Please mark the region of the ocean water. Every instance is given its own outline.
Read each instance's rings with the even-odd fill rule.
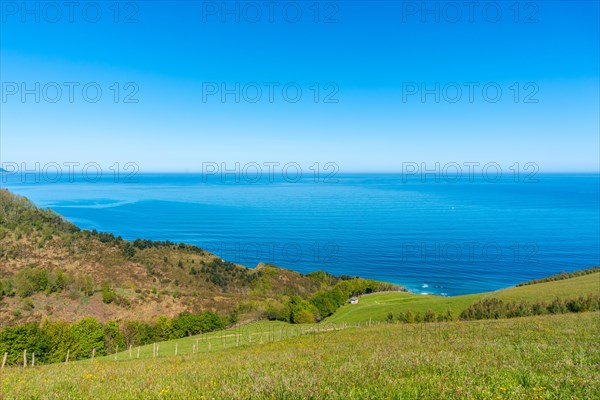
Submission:
[[[295,183],[283,181],[265,182],[205,181],[200,174],[139,174],[133,183],[106,177],[94,183],[82,179],[36,182],[30,177],[8,176],[2,176],[2,187],[28,197],[41,207],[49,207],[83,228],[112,232],[126,239],[144,238],[196,244],[230,261],[253,267],[260,262],[268,262],[305,273],[319,269],[336,274],[356,275],[402,284],[414,292],[454,295],[494,290],[555,273],[600,265],[600,195],[598,175],[575,175],[559,174],[539,175],[536,182],[516,182],[507,178],[495,183],[483,180],[453,182],[415,179],[407,181],[395,174],[343,174],[328,182],[307,179]]]

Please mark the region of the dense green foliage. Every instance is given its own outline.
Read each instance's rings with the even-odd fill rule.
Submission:
[[[78,227],[62,218],[60,215],[49,209],[44,210],[37,207],[24,197],[14,195],[6,190],[0,190],[0,226],[3,226],[9,230],[25,232],[31,229],[40,229],[45,231],[50,237],[55,233],[74,233],[79,231]]]
[[[541,301],[537,302],[513,301],[506,302],[500,299],[492,297],[481,300],[474,303],[461,313],[460,319],[466,320],[492,319],[522,317],[549,314],[560,314],[570,312],[578,312],[595,311],[600,309],[600,296],[593,294],[588,294],[586,297],[582,296],[570,299],[555,298],[551,303]]]
[[[350,297],[376,292],[393,290],[398,288],[393,285],[373,280],[369,280],[358,278],[347,280],[343,280],[337,283],[332,289],[318,292],[309,300],[318,311],[317,320],[323,319],[331,315],[340,307],[347,302]]]
[[[0,329],[0,354],[9,353],[8,364],[14,365],[22,362],[23,351],[27,350],[29,354],[35,353],[37,362],[44,363],[52,363],[64,361],[68,350],[71,360],[90,358],[95,348],[97,356],[107,355],[129,346],[135,346],[184,337],[223,329],[229,321],[212,312],[206,312],[199,314],[183,313],[174,318],[160,317],[153,323],[130,321],[119,323],[111,321],[105,324],[100,324],[93,318],[85,318],[74,324],[44,321],[41,325],[32,323]]]
[[[404,323],[410,323],[433,322],[441,322],[452,321],[454,318],[452,313],[449,309],[444,313],[437,313],[432,310],[428,310],[424,313],[418,312],[412,312],[410,309],[405,312],[401,312],[398,314],[397,321]],[[395,321],[393,314],[389,314],[388,317],[388,322],[392,322]]]
[[[69,273],[59,269],[53,271],[43,268],[30,266],[18,271],[14,276],[0,279],[0,295],[7,296],[17,295],[24,298],[39,292],[53,293],[62,291],[76,282],[75,277]]]
[[[350,297],[374,292],[398,289],[398,287],[394,285],[373,280],[368,280],[360,278],[349,278],[340,280],[330,289],[318,291],[308,301],[298,296],[291,296],[285,304],[271,304],[267,309],[265,313],[265,317],[270,320],[278,320],[293,323],[313,323],[321,320],[332,314],[340,307],[347,302]],[[326,280],[330,279],[327,274],[320,271],[310,275],[313,279]]]
[[[311,302],[317,309],[321,318],[324,318],[332,314],[347,301],[349,297],[348,294],[343,292],[340,288],[336,287],[331,290],[325,291],[321,291],[317,293],[312,297]]]

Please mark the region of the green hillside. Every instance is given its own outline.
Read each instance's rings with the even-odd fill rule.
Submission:
[[[278,321],[261,321],[236,326],[223,330],[172,340],[141,346],[131,347],[131,351],[124,349],[118,353],[97,358],[101,360],[119,360],[142,359],[199,353],[207,353],[244,346],[259,345],[270,342],[279,341],[306,336],[335,334],[337,330],[346,329],[342,326],[328,323],[316,324],[291,324]]]
[[[362,296],[356,305],[346,304],[333,315],[320,324],[306,324],[292,325],[279,321],[263,321],[239,325],[223,330],[157,343],[156,356],[161,357],[199,353],[213,352],[242,346],[255,345],[305,336],[334,335],[340,330],[367,326],[369,321],[373,323],[385,321],[390,312],[395,314],[408,310],[424,313],[429,309],[441,314],[450,310],[455,318],[465,309],[476,301],[484,298],[495,297],[509,301],[522,300],[529,301],[546,300],[550,301],[557,297],[570,298],[577,294],[598,293],[600,289],[597,285],[600,273],[595,273],[573,278],[506,289],[495,292],[452,297],[418,295],[404,292],[391,292],[375,293]],[[132,346],[130,350],[122,347],[118,353],[102,357],[109,360],[120,360],[153,358],[155,354],[154,344],[139,346]]]
[[[600,272],[589,274],[567,279],[533,284],[525,286],[521,286],[504,289],[496,292],[492,295],[503,300],[545,301],[551,301],[556,297],[564,298],[579,295],[585,295],[591,293],[600,294]]]
[[[505,301],[524,301],[528,302],[541,301],[551,301],[557,297],[562,298],[570,298],[582,295],[593,294],[600,294],[600,272],[570,278],[504,289],[500,291],[460,296],[447,297],[431,295],[421,295],[403,292],[374,293],[360,297],[358,304],[346,304],[339,309],[330,317],[325,320],[332,323],[348,322],[385,321],[389,313],[397,314],[409,310],[414,313],[418,312],[425,313],[428,309],[440,314],[449,310],[455,318],[467,307],[478,300],[492,297],[501,299]]]
[[[395,314],[402,311],[410,310],[413,312],[425,312],[430,309],[439,313],[444,313],[449,309],[455,317],[464,309],[477,300],[483,297],[485,294],[474,294],[470,295],[449,297],[429,295],[424,295],[402,292],[391,292],[389,293],[377,293],[361,296],[358,304],[347,304],[343,306],[330,317],[325,320],[332,323],[350,322],[385,321],[389,312],[391,312]]]
[[[404,292],[391,292],[375,293],[362,296],[358,305],[345,304],[333,315],[320,324],[311,324],[291,325],[277,321],[269,322],[265,321],[237,326],[224,330],[159,343],[158,357],[172,356],[176,352],[180,355],[222,350],[241,346],[262,344],[267,342],[284,340],[294,337],[324,334],[328,332],[332,335],[343,329],[368,326],[369,320],[373,323],[386,321],[389,313],[395,314],[407,310],[423,313],[429,310],[442,314],[450,310],[455,318],[469,306],[478,300],[494,297],[507,301],[537,301],[542,300],[551,301],[557,298],[572,298],[580,294],[600,293],[600,273],[597,272],[576,277],[515,287],[493,292],[451,297],[420,295]],[[139,347],[139,356],[137,347],[104,358],[108,359],[126,360],[132,358],[154,358],[154,344]]]

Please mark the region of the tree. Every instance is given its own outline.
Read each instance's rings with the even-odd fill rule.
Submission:
[[[142,345],[152,343],[153,339],[153,332],[152,327],[148,324],[143,322],[135,321],[127,321],[123,323],[122,322],[120,327],[120,331],[124,338],[126,346],[133,345]]]
[[[78,276],[77,279],[77,284],[81,291],[87,296],[92,296],[94,293],[94,283],[91,276],[87,275],[83,276]]]
[[[91,357],[93,349],[96,349],[97,354],[105,354],[104,349],[105,345],[104,341],[105,335],[105,331],[95,318],[88,317],[81,320],[73,325],[71,329],[76,345],[75,349],[72,350],[73,358],[78,359]]]
[[[68,350],[70,351],[76,348],[76,341],[72,333],[70,324],[63,322],[51,322],[45,321],[42,325],[42,329],[45,335],[48,339],[49,346],[49,350],[46,361],[49,363],[54,363],[64,361]]]
[[[116,351],[117,347],[124,349],[125,345],[125,339],[119,330],[119,326],[117,322],[113,321],[109,321],[104,328],[104,346],[106,354],[112,353]]]
[[[202,333],[209,332],[222,329],[225,327],[225,323],[223,321],[220,316],[213,312],[205,312],[200,315],[200,325]]]
[[[39,361],[44,362],[49,348],[48,339],[38,325],[33,323],[12,327],[5,328],[0,331],[0,354],[8,353],[8,359],[7,361],[9,365],[14,365],[22,361],[22,355],[25,349],[30,354],[34,351]]]
[[[228,318],[229,325],[234,325],[238,323],[239,321],[239,310],[237,307],[233,309],[229,315]]]
[[[294,323],[311,323],[315,321],[315,315],[319,313],[318,309],[314,305],[303,299],[298,296],[292,296],[288,304],[288,308],[289,322]]]
[[[177,317],[173,319],[171,323],[172,327],[170,334],[170,339],[175,339],[198,334],[202,332],[202,325],[201,316],[188,313],[184,312]]]
[[[295,313],[293,322],[299,324],[305,324],[314,323],[315,319],[314,314],[310,311],[306,309],[304,309]]]

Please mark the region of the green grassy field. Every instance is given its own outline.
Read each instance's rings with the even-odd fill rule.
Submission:
[[[320,325],[292,325],[281,322],[258,322],[222,331],[164,342],[158,343],[158,357],[175,355],[176,350],[179,355],[216,351],[249,344],[259,344],[313,333],[323,330],[341,329],[345,324],[364,323],[370,321],[385,321],[389,312],[396,314],[401,311],[424,312],[430,309],[441,314],[449,310],[456,317],[472,303],[486,296],[494,296],[508,301],[517,300],[531,301],[542,300],[550,301],[556,297],[571,297],[577,294],[600,293],[600,272],[568,279],[506,289],[495,292],[449,297],[415,294],[404,292],[390,292],[378,293],[362,296],[358,305],[346,304]],[[122,360],[138,357],[138,349],[133,347],[131,353],[127,350],[103,358]],[[139,359],[153,358],[154,345],[140,346]]]
[[[347,304],[343,306],[332,315],[325,320],[332,323],[351,322],[384,321],[389,312],[396,314],[402,311],[410,310],[413,312],[424,312],[430,309],[437,312],[445,312],[451,310],[455,317],[464,309],[477,300],[483,297],[485,294],[478,294],[450,297],[427,295],[422,295],[403,292],[392,292],[388,293],[377,293],[366,295],[361,297],[358,304]]]
[[[152,344],[139,347],[139,359],[145,359],[159,357],[165,357],[188,354],[213,352],[237,347],[263,344],[271,342],[297,338],[301,336],[315,336],[324,337],[346,327],[341,324],[334,324],[327,322],[319,324],[309,324],[295,325],[277,321],[268,322],[262,321],[239,326],[226,330],[157,343],[158,348],[155,356],[155,346]],[[131,352],[127,350],[114,354],[98,358],[98,360],[121,360],[138,359],[138,347],[132,347]]]
[[[475,301],[487,296],[494,296],[505,300],[550,301],[556,297],[570,298],[600,291],[600,272],[574,278],[507,289],[495,292],[452,297],[426,296],[402,292],[379,293],[363,296],[357,305],[346,305],[321,324],[292,325],[281,322],[258,322],[198,336],[158,343],[158,354],[154,356],[154,345],[141,346],[132,350],[90,360],[28,368],[6,367],[0,380],[2,387],[0,399],[203,399],[256,398],[291,399],[320,398],[343,399],[440,399],[583,399],[600,398],[600,313],[567,314],[483,321],[406,324],[381,324],[389,312],[397,314],[401,311],[425,312],[430,309],[441,313],[451,309],[455,316]]]
[[[551,301],[556,297],[570,298],[591,293],[600,293],[600,272],[573,278],[519,287],[507,288],[500,291],[460,296],[447,297],[431,295],[421,295],[403,292],[376,293],[367,295],[361,297],[358,304],[346,304],[325,321],[333,323],[350,322],[384,321],[390,311],[396,316],[399,312],[410,310],[414,312],[425,312],[430,309],[435,312],[440,313],[450,310],[456,318],[461,311],[477,300],[490,296],[509,301],[521,300],[526,301]]]
[[[582,295],[586,295],[590,293],[600,293],[600,273],[592,273],[594,274],[585,275],[567,279],[524,286],[504,289],[494,293],[494,296],[504,300],[545,301],[551,301],[556,297],[564,297],[564,298]]]
[[[329,398],[334,399],[584,399],[600,398],[600,351],[598,329],[599,313],[585,313],[486,321],[421,324],[395,324],[346,329],[327,336],[305,336],[252,346],[247,345],[216,352],[141,360],[123,361],[97,360],[24,369],[8,368],[2,378],[5,399],[227,399],[236,398],[303,399]]]

